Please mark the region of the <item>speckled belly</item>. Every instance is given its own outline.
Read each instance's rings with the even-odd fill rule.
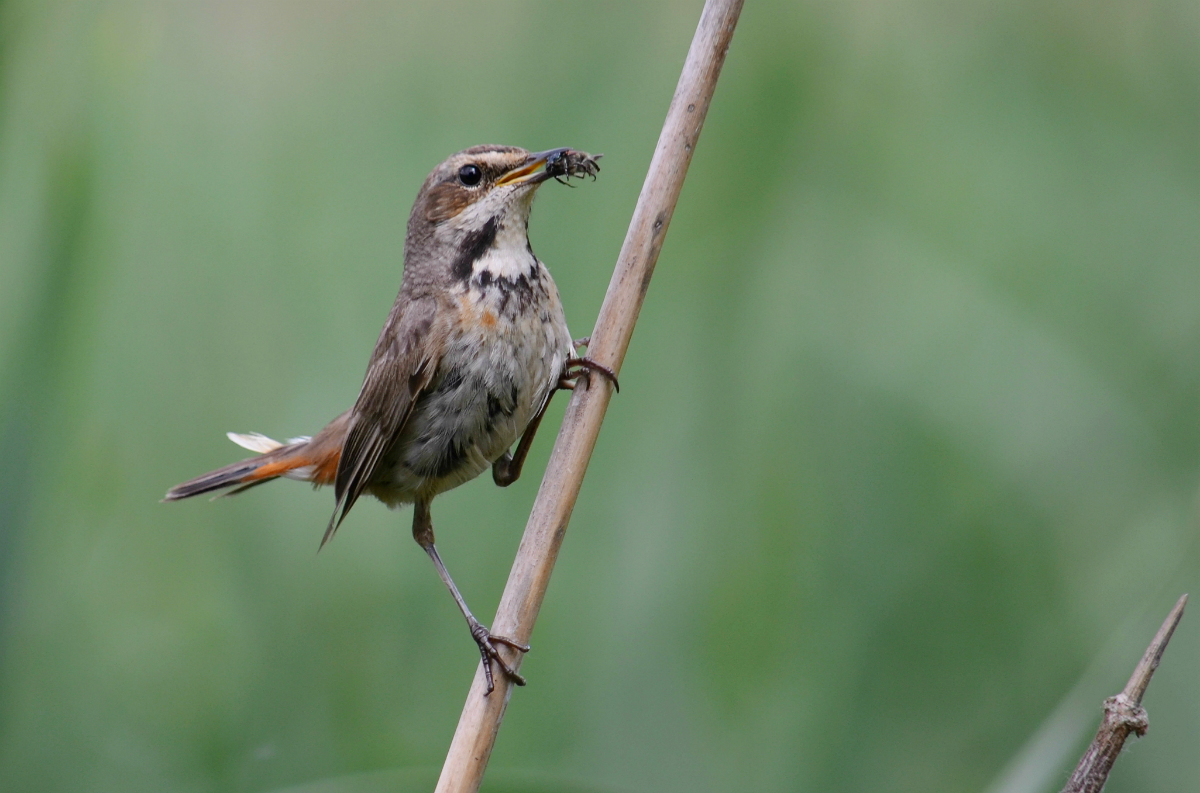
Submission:
[[[455,296],[460,313],[459,331],[451,337],[434,379],[419,399],[406,428],[372,484],[372,493],[394,506],[439,494],[479,475],[508,450],[521,434],[556,384],[566,359],[572,354],[571,338],[556,288],[540,263],[535,276],[507,286],[490,279],[464,284]]]

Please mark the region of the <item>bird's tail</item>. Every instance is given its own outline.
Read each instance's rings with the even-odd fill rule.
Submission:
[[[316,485],[326,484],[332,481],[336,472],[339,452],[329,453],[315,447],[309,438],[295,438],[284,444],[257,433],[247,434],[228,433],[229,439],[243,447],[261,453],[255,457],[225,466],[175,486],[166,493],[163,501],[176,501],[194,496],[234,488],[222,495],[233,495],[255,486],[283,476],[312,482]]]

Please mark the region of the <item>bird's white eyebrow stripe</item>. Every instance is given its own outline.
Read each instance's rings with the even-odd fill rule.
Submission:
[[[514,168],[520,166],[521,162],[513,163],[509,162],[513,152],[484,152],[465,158],[453,169],[446,181],[457,181],[459,169],[466,165],[475,165],[481,168],[487,181],[493,181]]]

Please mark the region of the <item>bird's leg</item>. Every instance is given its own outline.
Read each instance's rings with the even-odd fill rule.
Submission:
[[[520,476],[524,462],[530,448],[539,425],[554,393],[555,388],[547,396],[541,408],[527,426],[514,452],[510,453],[506,451],[504,455],[493,463],[493,478],[496,485],[506,487],[516,481]]]
[[[514,453],[507,452],[500,458],[493,462],[493,479],[498,486],[505,487],[516,481],[520,476],[523,464],[538,428],[553,395],[558,390],[574,390],[576,377],[587,375],[594,369],[613,382],[618,393],[619,387],[616,376],[610,369],[599,364],[586,357],[573,357],[567,359],[557,383],[547,396],[538,412],[527,426]],[[590,342],[590,336],[573,341],[574,348],[586,348]]]
[[[522,653],[529,651],[530,647],[509,638],[494,635],[475,618],[449,574],[435,546],[429,503],[425,501],[417,501],[414,506],[413,537],[431,558],[439,575],[451,594],[467,621],[472,636],[479,648],[482,659],[488,695],[494,690],[492,666],[493,661],[519,686],[525,686],[526,680],[503,659],[494,644],[502,644]]]

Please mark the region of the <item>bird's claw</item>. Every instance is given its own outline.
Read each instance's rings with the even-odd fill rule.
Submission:
[[[522,686],[526,685],[526,680],[501,657],[495,645],[501,644],[523,653],[527,653],[530,649],[529,645],[523,644],[512,639],[505,637],[491,634],[483,625],[476,622],[471,627],[471,633],[480,650],[487,687],[485,695],[490,695],[494,689],[494,680],[492,666],[494,661],[506,675],[512,680],[515,685]]]
[[[570,382],[583,375],[589,375],[594,372],[603,376],[613,384],[615,390],[618,394],[620,390],[618,377],[613,370],[587,357],[569,358],[564,365],[559,387],[570,389],[574,386],[564,386],[562,382]]]

